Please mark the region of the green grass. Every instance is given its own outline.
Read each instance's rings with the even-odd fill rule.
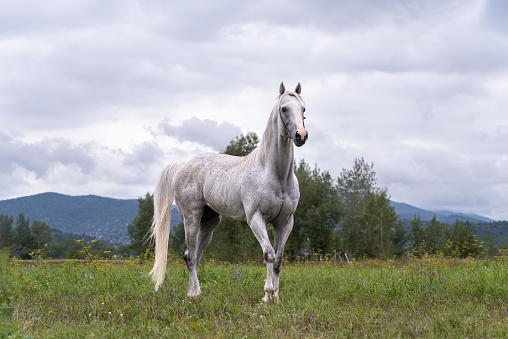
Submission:
[[[253,264],[238,266],[211,263],[202,265],[199,271],[202,293],[196,301],[186,298],[187,272],[184,265],[171,260],[163,287],[156,293],[146,274],[151,264],[94,262],[90,263],[28,264],[15,261],[2,264],[0,284],[0,336],[44,338],[48,337],[85,338],[89,337],[112,338],[153,337],[296,337],[372,337],[376,338],[411,337],[508,337],[508,263],[502,260],[492,261],[459,260],[427,258],[404,261],[361,261],[351,265],[339,265],[331,263],[282,265],[280,304],[261,304],[266,268]]]

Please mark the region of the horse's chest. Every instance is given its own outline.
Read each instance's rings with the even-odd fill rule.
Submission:
[[[287,193],[283,192],[269,192],[272,194],[267,194],[260,204],[262,214],[263,214],[268,222],[271,222],[280,218],[284,219],[291,214],[294,213],[295,207],[294,197]]]

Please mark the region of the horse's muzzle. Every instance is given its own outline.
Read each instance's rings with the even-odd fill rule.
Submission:
[[[302,136],[297,132],[296,132],[294,140],[295,145],[298,147],[300,147],[304,145],[308,138],[308,134],[306,130],[303,139]]]

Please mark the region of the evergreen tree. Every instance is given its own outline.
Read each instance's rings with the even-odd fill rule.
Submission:
[[[438,221],[435,214],[429,224],[425,227],[424,232],[425,243],[428,250],[430,254],[435,254],[439,252],[444,252],[446,244],[446,236],[445,232],[448,226],[445,224]]]
[[[359,256],[375,257],[379,256],[388,257],[392,255],[392,229],[397,228],[397,216],[390,204],[386,189],[380,189],[375,186],[377,180],[375,171],[373,169],[374,163],[369,164],[363,159],[354,159],[354,164],[351,170],[343,169],[337,180],[337,189],[343,205],[343,216],[340,225],[340,230],[343,246],[351,252]]]
[[[381,190],[371,191],[366,195],[365,200],[366,213],[362,216],[363,222],[366,226],[369,234],[365,242],[367,245],[364,252],[369,256],[374,257],[387,258],[392,256],[392,239],[391,230],[396,227],[398,217],[390,203],[386,189]]]
[[[130,248],[133,255],[137,256],[143,253],[149,248],[150,244],[148,238],[154,212],[154,208],[153,195],[147,192],[144,198],[140,197],[138,199],[138,213],[128,226],[127,230],[131,238]]]
[[[34,220],[32,224],[32,228],[31,229],[34,241],[37,251],[38,259],[40,259],[42,251],[51,241],[52,237],[50,228],[44,223],[46,222]]]
[[[23,259],[31,259],[29,253],[31,253],[35,247],[34,240],[30,227],[29,219],[25,217],[23,213],[20,213],[17,218],[16,222],[15,241],[15,254],[18,258]]]
[[[482,253],[482,245],[479,239],[476,238],[473,226],[470,222],[463,222],[456,220],[454,224],[446,230],[446,234],[448,241],[448,243],[444,253],[450,256],[464,258],[470,256],[476,257]]]
[[[500,242],[498,247],[500,250],[504,250],[508,249],[508,244],[505,238],[504,234],[503,233],[500,237]]]
[[[498,250],[496,247],[491,233],[487,230],[482,240],[483,240],[483,246],[485,250],[487,255],[492,257],[498,254]]]
[[[236,136],[235,139],[231,140],[225,150],[220,153],[236,156],[245,156],[251,153],[257,146],[259,142],[259,138],[256,133],[248,131],[246,135]]]
[[[407,249],[406,247],[407,239],[407,231],[399,219],[391,230],[391,232],[392,254],[398,257],[400,257],[404,255]]]
[[[14,238],[14,234],[12,226],[13,226],[14,218],[11,216],[0,214],[0,248],[9,247],[13,245]]]
[[[427,249],[425,239],[425,234],[420,215],[419,214],[415,214],[413,219],[410,221],[411,227],[409,235],[410,249],[415,256],[419,256],[427,252]]]
[[[344,247],[352,253],[359,255],[366,254],[368,243],[367,239],[368,233],[367,226],[362,219],[366,214],[365,198],[369,192],[373,190],[376,182],[375,173],[373,170],[373,164],[366,163],[363,158],[354,160],[353,168],[350,170],[343,168],[337,180],[337,189],[342,202],[344,212],[341,223],[341,231]]]

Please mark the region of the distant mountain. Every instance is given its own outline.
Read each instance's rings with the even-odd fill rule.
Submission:
[[[137,214],[138,208],[137,199],[115,199],[91,195],[83,196],[71,196],[55,193],[44,193],[36,195],[0,201],[0,214],[11,215],[16,218],[19,213],[24,213],[31,221],[36,220],[45,221],[48,226],[66,233],[83,234],[91,236],[101,240],[119,244],[125,244],[131,242],[127,232],[127,227]],[[181,219],[173,205],[172,212],[172,225],[176,225]]]
[[[404,227],[409,230],[410,228],[410,221],[413,219],[415,214],[418,214],[424,224],[428,223],[435,215],[437,220],[444,223],[452,224],[457,220],[464,222],[470,221],[474,225],[476,236],[479,238],[483,238],[489,233],[496,246],[500,245],[502,235],[508,240],[508,221],[496,221],[489,218],[474,214],[467,214],[454,212],[445,210],[437,211],[428,211],[403,203],[391,201],[390,204],[394,207],[395,211],[399,216],[399,219]]]
[[[401,203],[393,201],[390,201],[390,206],[394,207],[395,211],[399,216],[400,219],[404,219],[413,220],[414,215],[418,214],[423,220],[431,220],[436,213],[418,208],[411,205],[405,203]]]
[[[91,195],[83,196],[71,196],[55,193],[44,193],[36,195],[0,201],[0,214],[11,215],[16,218],[19,213],[24,213],[31,221],[36,220],[45,221],[49,227],[67,233],[91,236],[101,240],[118,244],[125,244],[131,242],[127,232],[127,227],[137,214],[137,199],[115,199]],[[418,213],[423,221],[430,221],[435,216],[439,222],[453,223],[457,220],[475,223],[488,223],[494,221],[488,218],[471,214],[465,214],[446,211],[430,211],[422,209],[403,203],[393,201],[389,202],[394,208],[400,219],[406,227],[413,218]],[[182,221],[174,204],[171,209],[171,231],[174,232],[174,227]]]
[[[473,214],[466,214],[448,211],[430,211],[421,209],[405,203],[390,201],[391,206],[393,206],[396,212],[401,220],[412,220],[415,214],[417,214],[421,217],[422,221],[429,221],[435,216],[438,221],[446,223],[453,223],[457,220],[465,222],[477,223],[482,222],[495,222],[492,219],[485,217]]]
[[[489,218],[474,214],[468,214],[453,212],[445,210],[441,211],[436,211],[436,213],[449,217],[456,218],[457,216],[462,217],[469,218],[480,221],[481,222],[494,222],[495,220]]]

